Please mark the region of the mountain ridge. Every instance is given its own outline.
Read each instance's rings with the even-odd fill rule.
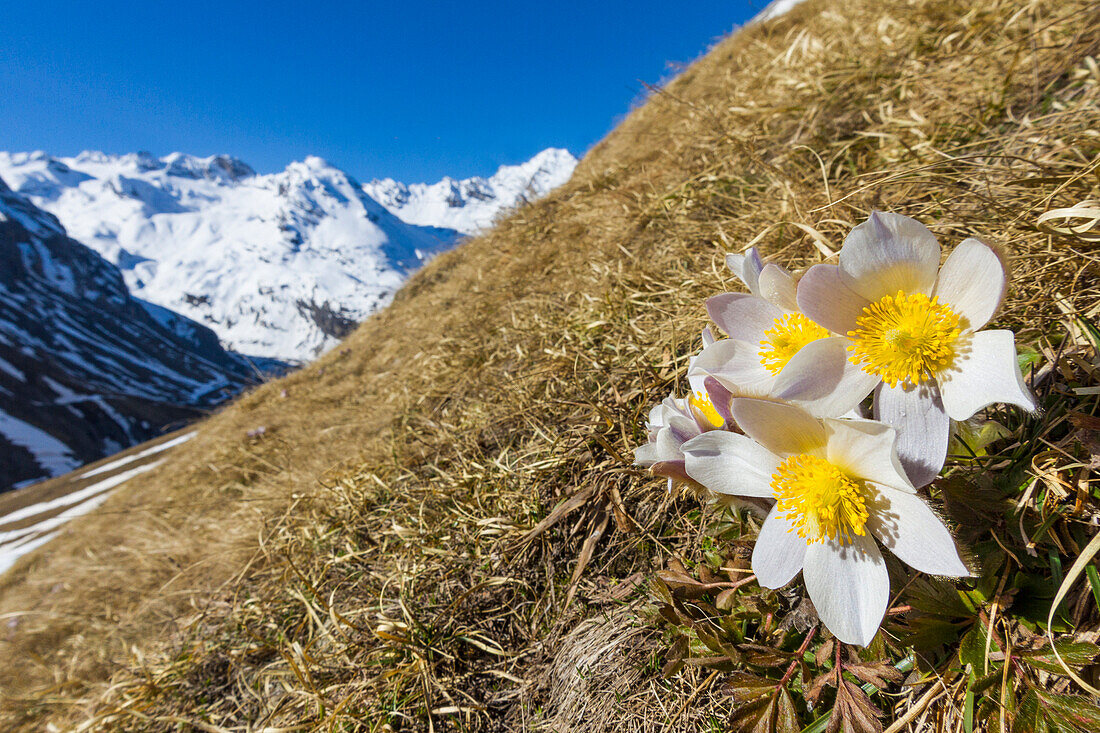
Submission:
[[[56,217],[40,210],[0,180],[0,326],[0,480],[0,491],[31,481],[56,475],[157,435],[166,424],[193,419],[258,380],[258,368],[248,358],[224,351],[212,330],[130,294],[117,267],[69,236]],[[262,360],[263,367],[278,366]]]

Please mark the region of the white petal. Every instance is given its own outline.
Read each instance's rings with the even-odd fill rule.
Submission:
[[[744,341],[756,345],[764,340],[766,331],[774,327],[775,321],[784,315],[782,310],[762,298],[752,295],[737,293],[725,293],[709,298],[706,302],[707,311],[712,320],[733,339]]]
[[[895,448],[897,433],[893,428],[880,422],[864,420],[842,420],[831,419],[823,421],[828,437],[826,459],[850,476],[864,479],[911,493],[915,491],[899,461]]]
[[[846,287],[840,280],[839,268],[835,265],[819,264],[810,268],[799,281],[797,287],[797,304],[800,311],[812,320],[832,332],[844,335],[856,328],[858,319],[869,301]]]
[[[775,264],[766,264],[759,276],[759,296],[785,311],[794,312],[798,311],[796,295],[796,281],[785,268]]]
[[[900,384],[892,388],[883,383],[876,390],[874,404],[874,418],[898,429],[897,454],[906,474],[914,486],[919,487],[927,485],[937,477],[944,464],[951,432],[950,420],[945,410],[935,383],[926,382],[919,386]]]
[[[756,399],[739,398],[732,401],[731,411],[735,421],[746,434],[774,453],[784,455],[807,453],[816,455],[824,452],[826,436],[822,423],[800,408],[785,403]]]
[[[944,406],[949,416],[958,421],[968,419],[981,409],[996,402],[1015,405],[1029,411],[1036,411],[1036,403],[1024,381],[1018,365],[1013,332],[1005,330],[977,332],[964,341],[960,339],[960,352],[951,368],[937,375]]]
[[[759,533],[752,556],[752,569],[762,587],[775,589],[785,586],[802,568],[807,546],[806,541],[797,534],[786,519],[773,509],[767,516]]]
[[[939,268],[940,248],[933,234],[922,224],[914,219],[901,215],[874,211],[868,221],[854,228],[846,238],[839,255],[841,281],[858,294],[871,301],[876,301],[886,295],[893,295],[898,292],[931,294]]]
[[[657,461],[670,461],[682,459],[682,446],[685,440],[674,433],[672,428],[668,427],[661,429],[655,442],[656,448]]]
[[[685,456],[687,474],[694,480],[713,492],[740,496],[772,497],[771,479],[780,459],[747,436],[720,430],[706,432],[681,446]]]
[[[807,590],[822,622],[842,642],[866,646],[875,636],[888,604],[890,585],[886,566],[870,533],[863,536],[856,536],[851,544],[843,546],[836,542],[814,543],[808,547],[804,562],[803,575]]]
[[[931,574],[958,577],[970,575],[960,556],[952,536],[943,522],[918,495],[893,490],[882,486],[878,495],[869,505],[870,514],[868,525],[874,535],[890,550],[905,563],[919,571]]]
[[[776,378],[762,365],[757,347],[744,342],[731,339],[722,339],[705,348],[689,367],[689,382],[699,375],[712,377],[733,394],[740,396],[766,396],[770,391]]]
[[[635,465],[646,467],[662,459],[659,456],[657,447],[655,443],[647,443],[634,449]]]
[[[1006,275],[1004,266],[994,250],[977,239],[970,238],[963,241],[949,256],[939,274],[934,293],[939,302],[949,305],[955,312],[967,319],[967,329],[978,330],[988,323],[1000,306],[1006,290]]]
[[[847,338],[838,336],[822,339],[809,343],[796,353],[776,377],[771,394],[774,398],[793,402],[816,416],[837,417],[854,409],[872,390],[879,381],[879,377],[865,372],[848,358],[847,346],[850,342]]]
[[[702,431],[696,421],[693,418],[677,415],[669,419],[667,430],[671,434],[677,445],[681,444],[699,435]]]
[[[751,293],[758,294],[758,279],[764,265],[756,249],[751,247],[745,254],[735,254],[731,253],[726,255],[726,263],[730,270],[739,277]]]

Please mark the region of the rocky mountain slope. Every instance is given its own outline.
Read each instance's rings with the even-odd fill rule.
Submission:
[[[521,165],[503,166],[490,178],[475,177],[459,180],[447,177],[434,184],[404,184],[389,178],[371,181],[363,186],[364,191],[406,222],[419,225],[451,228],[466,234],[475,234],[487,230],[499,216],[521,204],[540,198],[569,179],[578,161],[569,151],[558,148],[548,148]]]
[[[55,475],[158,435],[166,425],[193,418],[258,379],[258,369],[273,366],[265,359],[257,366],[245,358],[224,350],[211,330],[166,309],[130,296],[119,269],[90,249],[71,239],[56,218],[42,211],[0,181],[0,491],[28,481]]]
[[[12,188],[57,217],[72,235],[118,266],[133,294],[203,323],[215,331],[227,348],[250,354],[295,361],[308,361],[333,345],[368,314],[387,304],[409,273],[435,253],[452,246],[463,232],[488,224],[501,208],[544,193],[567,178],[575,162],[566,151],[547,151],[526,164],[502,170],[490,180],[471,179],[456,184],[460,193],[438,206],[431,203],[441,183],[424,190],[395,184],[393,199],[404,189],[411,207],[394,209],[402,216],[415,212],[415,224],[407,223],[372,198],[373,185],[363,186],[348,174],[315,156],[292,164],[279,174],[259,175],[241,161],[224,155],[201,158],[176,153],[158,159],[145,152],[118,156],[89,151],[70,158],[56,158],[43,153],[0,153],[0,175]]]

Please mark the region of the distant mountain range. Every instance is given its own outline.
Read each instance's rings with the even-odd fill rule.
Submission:
[[[492,177],[405,186],[388,179],[363,186],[346,173],[313,156],[272,175],[258,175],[245,163],[227,156],[199,158],[176,153],[159,159],[145,153],[120,155],[86,152],[69,159],[41,153],[0,153],[0,490],[59,474],[160,434],[167,426],[193,418],[289,363],[308,361],[337,342],[368,314],[387,304],[407,276],[433,254],[490,225],[497,216],[567,180],[577,162],[567,151],[550,149],[523,165],[503,167]]]
[[[388,178],[365,183],[363,188],[370,196],[406,222],[417,225],[450,228],[465,234],[475,234],[488,228],[502,213],[526,202],[540,198],[569,179],[578,161],[568,150],[549,147],[521,165],[500,167],[494,175],[488,178],[476,177],[458,180],[447,177],[435,184],[403,184]]]
[[[262,371],[282,366],[264,358],[255,362],[224,350],[212,330],[159,306],[135,298],[128,292],[119,269],[90,249],[68,237],[59,221],[14,192],[0,179],[0,491],[25,482],[56,475],[160,434],[166,425],[193,418],[259,379]]]
[[[118,155],[88,152],[66,159],[41,153],[0,153],[0,178],[40,208],[56,216],[72,236],[118,266],[132,294],[208,325],[229,350],[303,363],[337,343],[358,321],[386,304],[407,276],[433,254],[450,247],[462,236],[488,227],[499,213],[543,194],[568,179],[577,160],[565,150],[549,149],[521,166],[504,166],[492,178],[405,185],[388,179],[363,185],[343,171],[313,156],[278,173],[259,176],[244,162],[225,156],[199,158],[177,153],[159,159],[145,153]]]

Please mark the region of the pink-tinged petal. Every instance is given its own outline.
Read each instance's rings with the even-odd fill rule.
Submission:
[[[794,312],[798,311],[796,295],[796,281],[785,268],[774,264],[766,264],[759,276],[759,293],[762,298],[785,311]]]
[[[943,522],[917,494],[896,491],[888,487],[881,487],[877,496],[868,505],[869,513],[868,526],[876,537],[901,560],[918,571],[936,575],[959,577],[970,575],[951,534]]]
[[[671,490],[674,481],[693,482],[686,472],[685,461],[681,458],[676,460],[660,461],[655,463],[649,467],[653,475],[665,477],[669,479],[669,483],[668,488]]]
[[[759,276],[764,267],[764,264],[755,248],[750,248],[745,254],[735,254],[731,253],[726,255],[726,265],[745,285],[752,295],[758,294],[758,282]]]
[[[846,337],[830,337],[809,343],[797,352],[776,377],[771,394],[773,398],[792,402],[814,415],[822,417],[838,417],[853,410],[874,388],[879,381],[877,376],[869,374],[850,361],[847,346],[850,342]]]
[[[708,376],[704,378],[704,391],[707,395],[715,409],[722,417],[728,429],[733,419],[730,409],[733,396],[718,380],[713,377]]]
[[[782,317],[783,313],[778,307],[757,296],[738,293],[725,293],[709,298],[706,302],[707,311],[712,320],[733,339],[747,342],[756,345],[764,340],[766,331],[774,327],[776,319]]]
[[[850,544],[842,545],[834,541],[815,543],[808,547],[804,561],[803,575],[806,588],[822,622],[841,642],[867,646],[876,634],[888,604],[890,587],[888,573],[881,554],[870,533],[860,536],[855,536]]]
[[[915,492],[898,458],[895,447],[897,436],[896,430],[880,422],[864,420],[846,420],[829,419],[822,421],[828,434],[827,460],[852,477],[871,481],[911,493]]]
[[[944,407],[951,418],[957,421],[968,419],[984,407],[997,403],[1013,404],[1029,411],[1035,411],[1037,407],[1035,400],[1027,386],[1019,369],[1013,332],[1005,330],[977,332],[959,343],[959,351],[951,368],[937,375]]]
[[[717,430],[705,433],[683,444],[687,473],[694,480],[713,492],[738,496],[772,498],[771,477],[781,459],[745,435]]]
[[[846,238],[839,255],[840,276],[843,283],[867,300],[876,301],[887,295],[894,295],[898,292],[931,294],[939,268],[940,248],[935,236],[922,224],[914,219],[902,215],[875,211],[867,221],[854,228]]]
[[[825,452],[826,434],[821,422],[800,408],[786,403],[755,399],[738,398],[733,400],[731,411],[735,421],[746,434],[774,453],[781,456],[806,453],[816,455]]]
[[[689,368],[689,382],[698,375],[712,377],[733,394],[739,396],[766,396],[771,389],[775,378],[761,363],[757,347],[748,343],[731,339],[725,339],[716,342],[702,351]]]
[[[677,446],[703,432],[693,418],[677,415],[670,418],[666,429],[672,437]]]
[[[785,518],[774,510],[769,513],[762,526],[757,539],[752,556],[752,570],[756,574],[758,583],[763,587],[774,589],[782,587],[789,583],[802,568],[807,545]]]
[[[796,296],[799,310],[816,323],[837,334],[844,335],[857,328],[857,320],[862,314],[869,301],[846,287],[840,280],[839,268],[835,265],[819,264],[810,268],[798,282]]]
[[[927,485],[937,477],[944,464],[951,432],[950,419],[945,411],[938,389],[934,383],[926,382],[919,386],[901,383],[894,387],[882,383],[876,390],[874,404],[874,418],[896,428],[898,433],[897,452],[900,462],[913,486],[920,487]]]
[[[963,241],[949,256],[939,274],[934,293],[939,302],[949,305],[956,313],[965,317],[968,330],[978,330],[988,323],[1001,305],[1006,289],[1006,273],[1002,262],[994,250],[977,239],[970,238]]]

